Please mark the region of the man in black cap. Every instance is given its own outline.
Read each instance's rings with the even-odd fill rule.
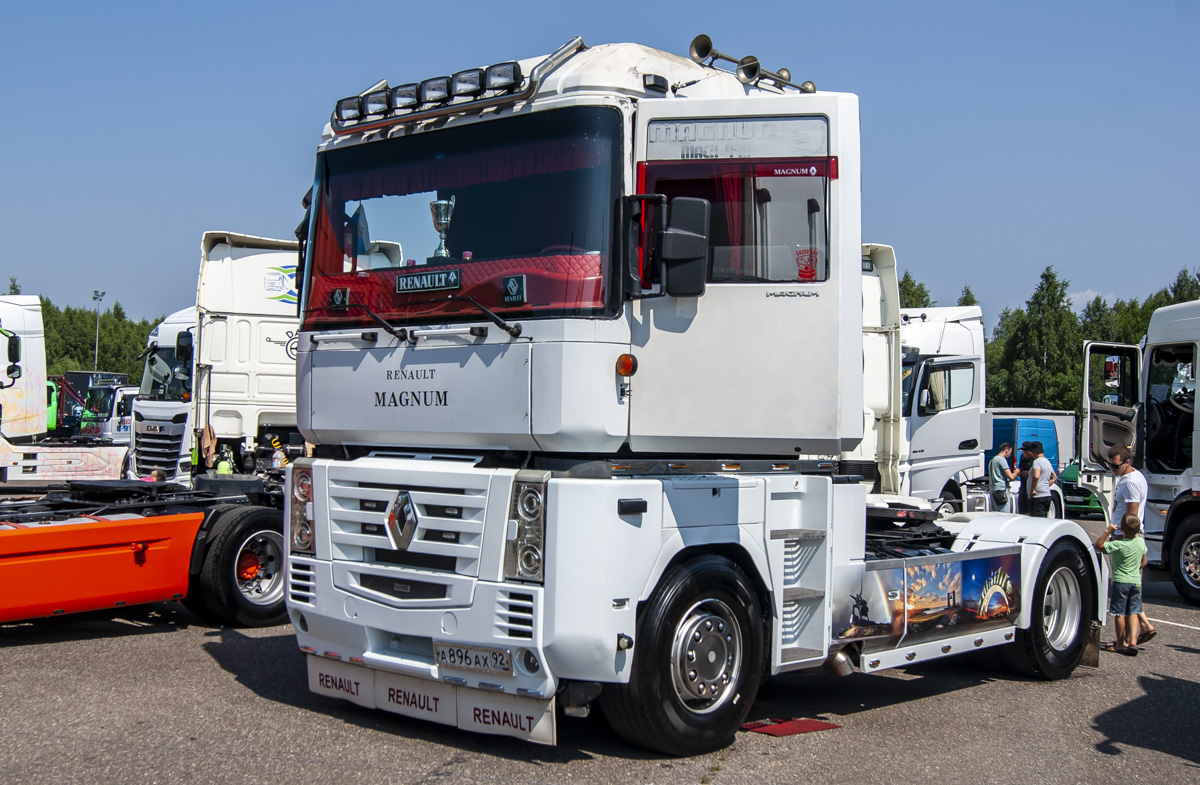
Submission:
[[[1034,462],[1033,443],[1026,441],[1021,444],[1021,454],[1018,466],[1021,481],[1018,496],[1018,513],[1026,515],[1030,514],[1029,505],[1028,476]]]
[[[1030,446],[1034,457],[1029,474],[1029,514],[1038,517],[1049,517],[1049,512],[1052,506],[1051,485],[1057,478],[1053,468],[1048,459],[1044,455],[1044,445],[1039,441],[1033,441]]]

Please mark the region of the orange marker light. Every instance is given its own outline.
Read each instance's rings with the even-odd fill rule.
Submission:
[[[620,376],[627,377],[634,375],[638,367],[637,359],[633,356],[629,354],[622,354],[617,358],[616,365],[616,371]]]

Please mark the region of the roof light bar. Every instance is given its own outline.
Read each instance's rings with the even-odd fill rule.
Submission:
[[[484,92],[484,69],[477,68],[455,73],[452,78],[451,93],[456,96],[473,96]]]
[[[513,61],[495,64],[485,68],[471,69],[389,89],[383,80],[365,93],[338,101],[331,122],[332,131],[339,135],[364,132],[402,123],[411,123],[463,111],[477,111],[530,99],[535,95],[542,79],[574,54],[587,48],[582,39],[577,36],[540,62],[526,79],[518,62]],[[452,100],[461,97],[469,100],[458,101]],[[421,109],[426,104],[435,105]]]

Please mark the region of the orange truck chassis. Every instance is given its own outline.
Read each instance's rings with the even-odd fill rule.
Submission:
[[[281,511],[249,504],[245,497],[212,497],[168,484],[131,481],[71,483],[66,492],[58,491],[34,500],[0,502],[0,623],[179,599],[204,619],[242,626],[262,626],[283,621],[284,572]]]

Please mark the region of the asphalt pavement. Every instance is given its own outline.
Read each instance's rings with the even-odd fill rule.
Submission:
[[[7,783],[372,783],[933,783],[956,782],[1154,783],[1200,782],[1199,684],[1200,610],[1181,602],[1164,572],[1148,570],[1145,588],[1147,610],[1160,632],[1137,658],[1102,652],[1100,669],[1080,668],[1067,680],[1045,683],[1010,676],[986,655],[956,658],[870,675],[792,674],[767,680],[751,713],[751,719],[806,717],[834,722],[839,728],[785,737],[742,732],[728,750],[677,760],[630,747],[610,732],[597,712],[587,719],[560,718],[558,747],[545,747],[433,725],[313,695],[307,691],[304,661],[289,625],[257,630],[214,629],[173,603],[0,626],[0,708],[0,782]],[[1084,527],[1097,534],[1101,522],[1086,522]]]

